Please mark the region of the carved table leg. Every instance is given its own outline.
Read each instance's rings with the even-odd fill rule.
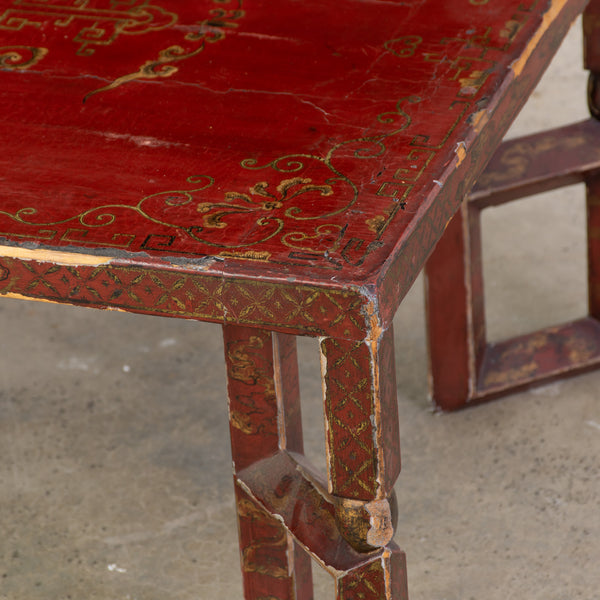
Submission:
[[[453,410],[465,405],[473,394],[486,343],[485,334],[484,299],[479,209],[464,203],[452,219],[426,265],[427,289],[426,295],[432,395],[435,404],[444,410]]]
[[[596,319],[600,319],[600,173],[587,174],[585,179],[586,187],[588,255],[588,298],[589,314]],[[591,115],[600,120],[600,0],[591,0],[583,14],[584,52],[584,67],[590,71],[588,86],[588,104]]]
[[[600,173],[586,176],[587,225],[588,261],[588,299],[589,315],[596,319],[600,319]]]
[[[235,474],[282,449],[303,453],[295,337],[225,324],[223,328],[228,379],[229,412],[233,462]],[[267,513],[242,488],[236,478],[236,492],[245,600],[308,600],[312,598],[312,584],[310,560],[279,521]]]
[[[396,509],[393,487],[400,470],[400,451],[394,363],[393,334],[391,328],[374,340],[354,341],[325,338],[321,340],[321,349],[325,407],[329,492],[334,496],[336,517],[340,532],[355,549],[365,553],[388,546],[388,551],[377,558],[339,576],[337,580],[338,600],[362,599],[367,600],[395,600],[407,598],[404,554],[390,542],[394,533]]]
[[[583,14],[584,54],[584,65],[586,69],[590,71],[588,87],[588,104],[591,115],[600,120],[600,0],[590,0],[588,5]]]

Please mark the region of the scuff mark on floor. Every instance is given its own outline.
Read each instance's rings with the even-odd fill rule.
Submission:
[[[112,563],[114,564],[109,564],[107,567],[110,572],[125,573],[127,572],[127,570],[123,568],[119,567],[116,564]]]
[[[586,423],[587,425],[596,429],[600,430],[600,423],[597,422],[592,420],[588,420],[590,421],[586,421]]]

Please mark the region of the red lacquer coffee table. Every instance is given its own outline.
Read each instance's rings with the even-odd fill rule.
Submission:
[[[407,598],[404,553],[392,542],[396,509],[392,489],[401,468],[392,327],[394,312],[535,84],[575,16],[585,8],[585,0],[392,0],[385,2],[347,1],[167,0],[0,0],[0,161],[0,293],[7,296],[223,323],[229,384],[229,408],[245,594],[247,600],[306,599],[312,596],[309,554],[334,575],[339,599]],[[303,458],[295,344],[295,335],[319,336],[325,407],[328,473],[325,481]],[[432,316],[433,346],[451,354],[454,339],[465,340],[464,331],[437,312]],[[587,14],[588,68],[600,72],[593,34],[600,6],[597,1]],[[439,256],[432,270],[443,281],[445,267]],[[441,303],[454,286],[449,285],[431,301]],[[451,409],[469,400],[462,397],[445,403]],[[447,256],[463,256],[450,242]]]

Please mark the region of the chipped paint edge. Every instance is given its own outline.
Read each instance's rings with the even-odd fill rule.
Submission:
[[[367,533],[366,542],[375,548],[385,548],[392,539],[394,535],[394,528],[392,522],[392,514],[390,502],[387,498],[365,503],[364,507],[369,517],[369,523],[370,527]]]
[[[24,295],[19,293],[11,292],[0,292],[0,297],[5,298],[9,298],[21,300],[46,303],[56,305],[63,305],[75,306],[83,308],[88,308],[94,310],[98,310],[99,307],[79,304],[73,302],[53,300],[45,298]],[[112,306],[102,306],[100,310],[105,310],[125,313],[130,311],[123,310],[125,309]]]
[[[326,409],[327,397],[329,389],[328,382],[328,362],[325,344],[329,336],[318,336],[320,368],[321,374],[321,381],[323,408]],[[330,440],[331,430],[329,421],[326,417],[324,421],[325,445],[325,449],[327,469],[327,490],[330,495],[333,495],[333,485],[334,457],[330,445]]]
[[[511,69],[517,78],[521,75],[532,54],[545,34],[549,29],[551,24],[555,21],[558,15],[565,7],[570,0],[552,0],[550,7],[544,14],[541,24],[529,41],[520,57],[511,64]]]
[[[467,150],[465,141],[461,141],[456,144],[455,153],[457,157],[456,167],[460,166],[466,158],[467,154]]]
[[[51,250],[45,249],[31,249],[14,246],[6,246],[4,245],[0,247],[0,257],[29,261],[46,262],[68,266],[89,266],[96,267],[106,265],[112,263],[113,257]]]

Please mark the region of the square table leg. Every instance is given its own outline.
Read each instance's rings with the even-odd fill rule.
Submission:
[[[340,533],[357,550],[366,553],[384,549],[376,558],[337,578],[337,600],[369,599],[407,600],[406,567],[404,555],[391,541],[397,521],[397,507],[393,487],[400,470],[400,451],[393,339],[392,327],[372,339],[353,341],[323,337],[320,344],[324,393],[329,492],[333,495],[337,523]]]
[[[431,391],[435,404],[443,410],[453,410],[464,406],[474,394],[478,375],[486,346],[480,217],[479,210],[465,201],[452,219],[426,265],[426,294],[428,335],[431,379]]]
[[[228,382],[230,428],[234,469],[236,473],[253,464],[276,453],[280,448],[302,453],[303,449],[295,337],[232,325],[223,326]],[[236,494],[245,600],[308,600],[312,598],[312,584],[310,559],[279,520],[269,514],[236,483]]]
[[[304,466],[295,339],[290,336],[226,324],[224,331],[229,397],[229,408],[245,598],[249,600],[307,600],[312,598],[310,563],[306,550],[334,576],[337,600],[408,600],[405,554],[392,541],[397,513],[393,486],[400,469],[398,423],[392,330],[382,331],[376,338],[357,341],[322,337],[320,345],[324,389],[329,489],[322,488],[319,476]]]
[[[590,0],[583,14],[584,59],[584,66],[590,73],[588,89],[588,103],[591,114],[596,118],[600,118],[600,0]]]

